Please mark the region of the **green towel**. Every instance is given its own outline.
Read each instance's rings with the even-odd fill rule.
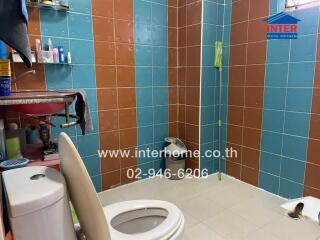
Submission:
[[[218,68],[219,68],[220,71],[222,71],[222,63],[223,49],[223,45],[221,41],[216,41],[215,44],[215,53],[214,66]]]

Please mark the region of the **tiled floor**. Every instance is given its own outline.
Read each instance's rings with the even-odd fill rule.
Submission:
[[[223,175],[223,180],[219,182],[215,174],[207,179],[172,181],[164,179],[155,178],[142,181],[100,193],[99,195],[101,199],[103,206],[119,201],[135,199],[157,199],[169,201],[177,205],[183,212],[186,218],[186,228],[183,240],[189,240],[193,239],[202,240],[218,240],[222,239],[227,240],[288,240],[286,239],[295,240],[320,240],[320,227],[316,224],[307,219],[293,220],[287,217],[280,206],[285,200],[259,190],[251,186],[229,177]]]

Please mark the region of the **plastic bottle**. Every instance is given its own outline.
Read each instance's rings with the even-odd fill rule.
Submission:
[[[68,64],[72,64],[72,61],[71,52],[68,52],[67,54],[67,58]]]
[[[41,63],[43,62],[42,51],[41,41],[40,39],[36,39],[35,41],[36,47],[37,60],[40,64]]]
[[[0,59],[7,59],[7,54],[8,56],[7,51],[7,47],[5,43],[1,41],[0,42]]]
[[[11,94],[11,75],[10,60],[8,59],[4,60],[0,60],[0,96],[10,96]]]
[[[59,63],[59,52],[58,48],[53,48],[53,57],[54,63]]]
[[[65,61],[64,50],[62,46],[60,46],[58,47],[59,53],[59,62],[61,63],[65,63]]]
[[[53,45],[50,37],[48,40],[48,51],[53,51]]]

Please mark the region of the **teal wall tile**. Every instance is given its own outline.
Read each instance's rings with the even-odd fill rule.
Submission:
[[[315,63],[305,62],[300,62],[298,63],[290,63],[289,68],[288,88],[289,87],[308,87],[313,88]]]
[[[94,156],[85,157],[82,159],[87,169],[90,176],[96,176],[100,174],[100,159],[99,155],[92,155]]]
[[[305,166],[305,162],[295,160],[283,157],[281,163],[281,177],[294,182],[298,183],[303,184],[304,180]]]
[[[311,88],[290,88],[287,90],[286,105],[286,110],[289,111],[294,111],[299,112],[310,113],[311,106],[312,92],[313,92]]]
[[[266,73],[265,82],[265,86],[272,87],[286,87],[287,83],[288,69],[288,63],[283,63],[281,64],[268,64],[266,67]]]
[[[153,126],[147,126],[145,127],[139,127],[138,130],[138,145],[144,145],[153,142]]]
[[[310,8],[306,9],[300,9],[302,10],[293,11],[291,15],[301,20],[298,24],[298,33],[300,36],[303,35],[313,34],[317,33],[318,29],[318,19],[317,21],[318,15],[319,13],[318,8]]]
[[[74,64],[94,64],[95,60],[94,59],[94,50],[93,41],[85,40],[79,40],[71,39],[70,42],[70,50],[72,54],[72,60]]]
[[[153,80],[152,76],[153,74],[152,67],[135,67],[135,73],[136,87],[151,87],[152,85]]]
[[[286,180],[287,179],[282,179],[281,178],[280,183],[279,195],[286,198],[290,199],[299,198],[303,196],[303,185],[301,184]]]
[[[91,14],[91,0],[69,0],[70,11],[80,13],[87,14]]]
[[[310,35],[306,36],[299,36],[298,39],[291,42],[291,47],[290,60],[291,62],[310,61],[315,61],[316,52],[317,44],[317,35]],[[307,48],[305,47],[308,46]]]
[[[287,112],[286,115],[284,128],[284,132],[288,134],[293,135],[305,137],[308,137],[309,133],[310,114],[300,113],[291,112]]]
[[[273,88],[265,87],[264,90],[264,108],[266,109],[281,110],[285,110],[286,90],[285,88]]]
[[[73,87],[76,88],[96,88],[95,69],[96,68],[92,65],[76,65],[72,67],[72,76],[74,80],[73,83]]]
[[[78,146],[78,150],[82,158],[83,157],[89,156],[97,154],[97,150],[99,149],[99,138],[98,134],[87,134],[89,135],[82,136],[78,136],[77,139]]]
[[[149,87],[145,88],[137,88],[136,91],[136,98],[137,104],[136,102],[137,107],[141,107],[152,106],[153,100],[152,95],[152,91],[153,91],[152,87]]]
[[[277,176],[280,176],[281,162],[282,157],[279,155],[277,155],[265,152],[261,152],[260,159],[260,170],[267,173]],[[263,148],[262,150],[264,150]]]
[[[306,161],[306,157],[307,145],[308,139],[301,137],[285,135],[283,137],[283,146],[282,155],[286,156],[287,157],[297,159],[302,161]]]
[[[50,36],[66,38],[68,37],[68,14],[64,12],[45,9],[41,9],[40,12],[41,30],[42,36]]]
[[[276,40],[270,40],[268,41],[267,52],[267,63],[287,63],[289,60],[290,45],[290,41],[288,40],[280,40],[282,41]]]
[[[91,177],[91,179],[94,185],[95,189],[97,192],[101,192],[102,190],[102,182],[101,175],[96,175],[98,176]]]
[[[91,15],[86,15],[74,13],[70,13],[68,18],[69,36],[70,38],[81,39],[91,40],[93,39],[92,28],[92,19]]]
[[[73,82],[72,79],[72,68],[69,66],[48,65],[47,65],[45,66],[46,80],[47,88],[50,89],[72,89]]]
[[[282,146],[282,134],[270,132],[264,131],[262,132],[261,149],[262,151],[266,151],[271,153],[280,154],[281,154]]]
[[[262,125],[263,130],[267,130],[269,131],[281,133],[283,132],[284,120],[285,111],[267,110],[265,109],[263,112],[263,127]]]
[[[151,3],[143,0],[135,0],[134,3],[134,11],[135,15],[134,17],[136,22],[149,23],[151,23],[151,16],[152,12]]]
[[[261,172],[259,175],[259,187],[269,192],[276,194],[278,194],[279,186],[279,177],[274,176],[266,173]]]
[[[153,125],[154,120],[153,115],[153,107],[145,107],[141,108],[137,108],[137,113],[138,119],[137,124],[138,122],[138,127],[147,126]]]

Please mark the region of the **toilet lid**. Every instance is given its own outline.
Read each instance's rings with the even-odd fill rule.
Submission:
[[[155,200],[134,200],[132,201],[126,201],[117,203],[104,207],[104,212],[107,220],[110,233],[112,239],[121,240],[152,240],[167,239],[175,233],[180,226],[183,218],[183,215],[179,208],[172,204],[168,202]],[[143,233],[135,234],[126,234],[118,231],[111,226],[111,220],[115,217],[122,213],[130,211],[139,210],[144,208],[158,208],[165,209],[168,213],[167,217],[163,222],[156,227],[149,231]]]

